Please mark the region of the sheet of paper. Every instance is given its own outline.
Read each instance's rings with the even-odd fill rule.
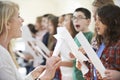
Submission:
[[[68,47],[77,59],[82,63],[84,62],[82,61],[87,61],[88,60],[87,57],[86,57],[79,51],[77,50],[79,49],[75,42],[74,41],[74,40],[71,36],[70,34],[65,27],[61,27],[57,30],[59,31],[58,34],[60,35],[55,35],[62,38],[60,39],[64,39],[63,42],[64,40],[64,44],[68,45],[70,47]],[[88,69],[83,63],[81,69],[84,75],[85,74],[88,72]],[[58,41],[58,43],[59,43],[59,42]],[[57,47],[57,46],[56,45],[56,47]],[[66,46],[66,48],[67,48],[67,47]],[[59,51],[60,51],[60,50],[59,49]]]
[[[26,44],[27,44],[28,41],[32,43],[32,42],[36,42],[34,43],[43,51],[48,55],[50,55],[50,51],[43,43],[43,42],[32,37],[32,36],[28,27],[27,26],[23,26],[22,29],[22,37],[24,40]],[[27,46],[27,47],[28,47],[29,46]]]
[[[58,56],[60,53],[61,48],[64,40],[61,38],[59,34],[57,34],[53,36],[57,39],[57,42],[53,52],[53,55],[51,56]]]
[[[79,48],[76,44],[74,40],[70,34],[65,27],[60,28],[61,30],[60,29],[61,33],[60,34],[64,39],[67,43],[75,57],[81,61],[84,62],[82,61],[87,61],[89,59],[85,56],[84,56],[82,52],[78,51]]]
[[[41,55],[43,55],[45,59],[48,59],[48,56],[45,55],[41,49],[37,46],[35,46],[35,49],[39,51]]]
[[[60,52],[61,58],[63,61],[71,61],[75,59],[70,57],[71,50],[67,44],[66,45],[67,42],[65,40],[63,44],[62,44]]]
[[[39,47],[40,46],[38,46],[32,42],[30,42],[28,43],[32,46],[30,47],[34,49],[34,50],[40,52],[36,55],[40,56],[41,56],[41,55],[47,59],[49,57],[46,55],[45,54]]]
[[[50,56],[50,51],[45,45],[45,43],[44,45],[42,41],[41,43],[41,41],[36,39],[36,43],[40,48],[41,49],[48,55]]]
[[[88,56],[92,63],[95,67],[100,73],[102,77],[105,77],[104,71],[105,73],[105,68],[102,63],[98,57],[96,53],[92,48],[88,41],[85,37],[82,32],[79,32],[76,37],[77,37],[77,38],[81,44]]]

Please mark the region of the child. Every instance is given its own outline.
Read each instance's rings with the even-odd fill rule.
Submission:
[[[91,17],[91,15],[90,11],[84,8],[77,8],[74,13],[73,16],[73,20],[72,18],[74,26],[74,27],[77,32],[78,32],[82,31],[85,36],[88,40],[90,43],[93,36],[93,33],[90,31],[89,31],[88,27],[90,23],[91,19],[90,21]],[[73,80],[84,80],[83,76],[81,71],[76,68],[76,60],[73,61],[74,65],[73,63],[74,68],[73,77],[74,75],[73,79],[74,78]],[[74,39],[76,43],[78,46],[79,47],[81,48],[80,45],[81,47],[80,43],[76,37]]]
[[[114,5],[109,4],[107,5],[106,5],[102,7],[97,10],[96,21],[96,29],[97,33],[96,31],[97,35],[96,38],[99,48],[103,43],[105,47],[101,54],[100,58],[102,62],[106,69],[110,69],[120,71],[120,60],[119,62],[120,58],[120,30],[119,32],[120,28],[120,9],[119,7]],[[112,76],[111,78],[112,74],[111,76],[109,76],[110,74],[110,73],[106,75],[107,77],[105,78],[110,79],[108,78],[112,79]],[[100,48],[101,49],[100,47],[97,53],[99,53]],[[117,80],[117,79],[118,78],[114,79]],[[112,14],[111,12],[112,10]]]
[[[73,80],[73,75],[72,77],[73,69],[73,62],[71,58],[69,57],[69,53],[65,48],[64,50],[65,46],[62,46],[62,49],[60,55],[62,61],[61,64],[61,68],[60,66],[62,76],[62,80],[68,80],[66,79],[71,80]],[[65,26],[66,28],[73,38],[74,38],[77,33],[74,28],[72,21],[73,14],[71,13],[67,13],[69,14],[65,14],[63,24],[64,28]]]
[[[97,53],[98,57],[102,60],[101,61],[107,70],[105,72],[106,76],[105,80],[118,80],[120,79],[119,75],[120,77],[120,60],[119,62],[120,58],[120,30],[119,32],[120,28],[120,8],[117,6],[110,4],[106,5],[102,6],[104,7],[98,8],[98,9],[96,13],[96,25],[95,23],[96,27],[95,26],[96,30],[96,37],[98,49]],[[99,73],[100,72],[95,72],[97,71],[94,67],[90,68],[92,72],[90,73],[92,73],[89,77],[91,78],[86,80],[89,80],[91,79],[94,80],[102,79]],[[93,76],[93,71],[94,73],[94,74]],[[111,12],[112,10],[112,14]],[[94,69],[94,71],[93,70],[92,69]]]

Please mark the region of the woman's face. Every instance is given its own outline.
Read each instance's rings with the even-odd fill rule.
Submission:
[[[107,26],[101,22],[99,17],[100,16],[96,15],[95,27],[98,35],[104,36],[104,34],[107,28]]]
[[[48,22],[48,30],[50,34],[54,34],[54,26],[50,20]]]
[[[9,30],[8,28],[8,33],[11,38],[16,38],[21,37],[22,32],[21,29],[22,24],[24,20],[19,16],[19,12],[17,10],[13,17],[9,20],[8,25],[10,28]]]

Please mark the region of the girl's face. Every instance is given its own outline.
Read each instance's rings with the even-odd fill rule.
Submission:
[[[48,22],[48,30],[50,34],[54,34],[54,26],[50,20]]]
[[[21,37],[22,32],[21,29],[22,24],[24,20],[19,16],[19,12],[17,10],[16,12],[12,18],[8,21],[8,25],[9,29],[8,28],[8,33],[11,38],[16,38]]]
[[[66,15],[64,20],[63,24],[69,31],[70,29],[71,25],[70,27],[71,21],[71,16],[70,15]]]
[[[63,25],[64,17],[62,16],[60,16],[58,20],[58,27],[63,27]]]
[[[38,30],[42,29],[42,27],[41,22],[40,24],[37,20],[35,24],[35,29]]]
[[[99,16],[97,14],[96,17],[95,27],[98,35],[104,36],[104,34],[107,28],[107,26],[101,22]]]
[[[43,29],[47,29],[48,27],[48,18],[47,17],[43,17],[41,23]]]

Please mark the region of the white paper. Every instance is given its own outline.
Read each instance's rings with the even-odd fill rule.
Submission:
[[[26,44],[28,43],[26,42],[30,42],[32,45],[32,42],[35,42],[36,46],[38,46],[39,47],[41,51],[43,51],[49,56],[50,55],[50,51],[43,43],[43,42],[32,37],[31,33],[28,27],[27,26],[23,26],[22,29],[22,37],[24,40]],[[27,46],[28,50],[29,49],[30,49],[32,48],[28,48],[28,46],[31,47],[28,45]],[[31,55],[36,56],[34,54]],[[36,47],[34,46],[33,44],[34,48]],[[32,50],[32,52],[33,52],[33,51]],[[43,54],[43,56],[44,56],[44,55]]]
[[[53,36],[57,39],[57,42],[53,52],[53,55],[51,56],[58,56],[60,54],[61,46],[62,45],[64,40],[58,35],[60,34],[57,34]]]
[[[29,44],[27,44],[27,48],[30,54],[30,52],[34,59],[33,60],[34,60],[33,65],[35,67],[37,66],[43,62],[43,56],[41,55],[36,54],[35,50],[33,50],[33,48],[35,49],[35,47],[33,47],[32,45],[30,46]],[[31,43],[33,44],[32,41],[29,41],[31,45]],[[33,47],[33,48],[32,48]]]
[[[63,61],[69,61],[74,60],[74,59],[70,57],[71,50],[67,44],[66,45],[67,42],[65,40],[63,44],[62,44],[60,52],[61,58]]]
[[[82,63],[84,62],[82,61],[87,61],[88,60],[87,57],[86,57],[79,51],[77,50],[79,49],[75,42],[74,41],[74,40],[71,36],[70,34],[65,27],[62,27],[58,28],[59,33],[58,31],[58,34],[60,34],[55,36],[60,37],[62,38],[60,39],[64,39],[63,42],[64,40],[64,44],[68,45],[70,47],[68,47],[76,58],[80,60],[79,61]],[[83,63],[81,69],[82,67],[81,71],[82,69],[83,75],[87,73],[88,71],[88,69]],[[59,43],[59,42],[58,41],[58,43]],[[56,45],[56,47],[57,47],[57,46]],[[66,46],[66,48],[67,48],[67,47]],[[60,51],[60,50],[59,49],[59,51]]]
[[[97,55],[95,51],[94,51],[89,43],[85,37],[82,32],[79,32],[76,37],[77,37],[77,38],[85,51],[87,54],[89,58],[94,66],[100,73],[103,79],[105,76],[104,71],[105,73],[105,68],[100,60]]]
[[[88,61],[88,58],[81,53],[83,52],[78,51],[79,48],[76,44],[74,40],[70,34],[65,27],[62,27],[61,29],[61,33],[60,34],[64,39],[67,43],[75,57],[81,61],[83,62],[84,61]]]
[[[48,59],[48,56],[45,55],[41,49],[37,46],[35,46],[35,49],[39,51],[41,55],[43,55],[45,59]]]
[[[49,56],[50,56],[50,51],[45,45],[44,43],[43,45],[43,42],[39,40],[36,39],[36,43],[40,48],[41,49]]]

